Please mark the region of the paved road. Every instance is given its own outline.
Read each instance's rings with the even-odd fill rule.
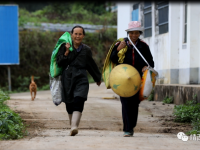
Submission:
[[[164,105],[160,102],[153,102],[145,101],[141,102],[139,109],[139,114],[137,127],[135,129],[134,137],[123,137],[121,111],[121,102],[117,99],[104,99],[106,98],[117,97],[111,90],[106,90],[104,83],[99,87],[94,84],[90,84],[90,90],[81,121],[78,135],[74,137],[68,136],[70,127],[67,114],[63,103],[57,107],[52,103],[50,91],[38,91],[35,101],[31,101],[30,94],[26,93],[11,94],[11,100],[8,101],[8,105],[14,110],[19,113],[28,126],[29,135],[23,139],[10,141],[0,141],[0,150],[26,150],[33,149],[37,150],[42,149],[68,149],[91,150],[95,149],[108,150],[130,150],[134,149],[149,150],[169,150],[186,149],[195,150],[199,149],[200,141],[188,140],[186,143],[178,139],[176,135],[179,131],[184,131],[188,127],[174,125],[170,124],[164,123],[162,119],[169,117],[172,112],[174,105]],[[167,133],[165,132],[175,131],[171,133]]]

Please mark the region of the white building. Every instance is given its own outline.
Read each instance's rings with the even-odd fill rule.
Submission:
[[[127,29],[129,22],[135,20],[140,21],[144,28],[144,32],[140,38],[144,40],[150,47],[154,60],[155,64],[155,68],[159,73],[159,79],[157,84],[200,84],[200,2],[169,2],[165,1],[151,2],[144,1],[144,2],[139,1],[137,2],[118,2],[117,5],[118,24],[117,25],[117,38],[124,37],[128,36],[124,29]]]

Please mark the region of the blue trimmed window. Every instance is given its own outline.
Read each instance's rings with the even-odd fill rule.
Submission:
[[[168,31],[168,8],[169,2],[167,1],[159,1],[158,3],[157,1],[158,16],[158,22],[159,30],[159,34],[167,33]]]
[[[138,5],[140,4],[134,4],[133,6],[132,17],[132,21],[138,21],[139,19],[139,14]]]
[[[144,11],[144,37],[151,37],[152,35],[152,5],[151,1],[146,1],[148,2],[144,2],[144,8],[143,13]]]

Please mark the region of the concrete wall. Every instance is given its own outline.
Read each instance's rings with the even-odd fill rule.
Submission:
[[[171,85],[166,84],[164,85],[156,85],[154,91],[154,101],[163,101],[166,96],[170,97],[173,96],[174,100],[174,104],[185,104],[187,100],[192,100],[194,95],[197,95],[196,99],[199,104],[200,102],[200,86],[196,85],[188,85],[170,84]]]

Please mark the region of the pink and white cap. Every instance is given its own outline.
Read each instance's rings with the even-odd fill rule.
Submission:
[[[130,23],[129,21],[128,28],[129,29],[124,30],[128,32],[129,31],[143,31],[143,27],[142,29],[141,24],[139,21],[131,21]]]

